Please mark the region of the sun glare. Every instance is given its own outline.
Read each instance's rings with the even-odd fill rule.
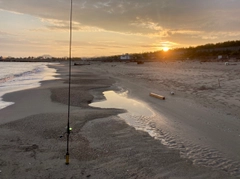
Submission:
[[[168,47],[163,47],[163,49],[162,47],[163,51],[167,52],[169,49]]]

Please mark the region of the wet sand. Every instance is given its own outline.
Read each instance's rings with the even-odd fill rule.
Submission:
[[[196,164],[226,171],[236,176],[240,176],[240,157],[239,153],[240,147],[239,134],[240,124],[240,115],[239,111],[240,101],[238,96],[240,87],[239,70],[239,63],[233,63],[236,65],[230,65],[226,66],[223,62],[211,63],[187,62],[170,62],[166,63],[146,63],[142,66],[135,63],[114,63],[91,65],[92,71],[104,74],[113,78],[117,81],[116,86],[121,86],[122,90],[128,90],[128,96],[148,104],[154,110],[156,114],[155,118],[150,118],[139,119],[137,128],[146,131],[151,135],[169,147],[180,150],[181,156],[190,159]],[[149,97],[150,91],[167,97],[165,101]],[[171,95],[170,91],[174,91],[175,95]]]
[[[236,134],[239,127],[237,120],[239,115],[232,103],[226,106],[220,102],[222,98],[227,92],[228,80],[222,88],[224,92],[215,94],[216,101],[206,100],[206,97],[214,97],[213,92],[209,92],[208,86],[211,82],[204,83],[203,79],[211,79],[204,77],[194,76],[195,72],[199,67],[194,68],[188,64],[154,64],[150,63],[141,65],[120,63],[97,63],[85,66],[73,66],[73,70],[71,102],[71,126],[73,130],[70,139],[70,165],[66,166],[64,156],[66,152],[66,137],[59,138],[65,131],[67,119],[67,81],[67,66],[55,66],[61,75],[61,79],[43,82],[41,87],[8,94],[2,98],[7,101],[12,101],[16,103],[0,111],[0,178],[7,178],[235,178],[239,175],[238,166],[239,156],[237,152],[239,146]],[[91,101],[103,100],[102,92],[106,90],[129,90],[128,96],[148,104],[156,113],[155,118],[138,121],[143,126],[148,126],[154,135],[151,137],[148,133],[128,125],[117,115],[127,111],[119,109],[101,109],[88,106]],[[149,92],[155,92],[166,96],[166,100],[162,101],[148,96]],[[189,85],[199,80],[195,88]],[[172,90],[176,93],[173,97],[168,93]],[[210,66],[206,65],[201,71]],[[234,81],[231,85],[238,85]],[[189,69],[194,74],[188,73]],[[202,87],[202,83],[208,87]],[[225,66],[221,66],[225,71]],[[216,66],[216,71],[220,70]],[[236,147],[232,146],[235,142]],[[232,152],[227,153],[228,149]],[[232,79],[235,75],[230,76]]]

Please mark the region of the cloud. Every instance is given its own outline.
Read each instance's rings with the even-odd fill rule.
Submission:
[[[149,47],[157,49],[162,49],[164,47],[168,47],[173,48],[177,46],[178,44],[179,46],[179,44],[172,42],[167,41],[163,41],[163,42],[156,43],[145,45],[147,44],[145,44],[140,47]]]
[[[144,33],[148,34],[154,32],[160,31],[163,29],[173,29],[178,28],[183,29],[211,31],[215,30],[215,31],[223,29],[235,29],[239,28],[238,9],[240,2],[232,0],[231,1],[219,0],[181,0],[183,1],[175,0],[137,0],[139,1],[131,0],[121,0],[123,1],[115,0],[79,0],[74,2],[73,6],[74,8],[74,21],[85,26],[92,26],[107,30],[124,32],[129,33]],[[44,0],[39,1],[37,0],[3,0],[0,8],[5,10],[28,14],[42,18],[49,19],[53,19],[62,22],[69,20],[69,1],[63,0],[54,0],[50,1]]]
[[[0,29],[0,36],[15,36],[15,34],[9,33],[10,32],[1,31]]]
[[[106,32],[145,36],[149,38],[157,38],[156,41],[171,42],[178,44],[196,44],[204,43],[208,41],[223,41],[224,39],[239,38],[240,36],[239,32],[240,26],[239,12],[240,0],[151,0],[77,0],[73,0],[73,27],[75,31],[86,32]],[[42,20],[45,26],[41,28],[29,29],[33,31],[67,31],[69,27],[69,20],[70,0],[0,0],[0,9],[22,14],[26,14],[37,17]],[[4,34],[0,32],[0,36]]]
[[[134,26],[139,28],[146,29],[150,31],[152,30],[153,32],[156,31],[161,31],[164,29],[157,23],[150,20],[152,19],[142,19],[138,17],[135,18],[137,19],[133,22],[129,24],[132,26]]]
[[[41,19],[41,21],[45,24],[45,28],[39,29],[30,29],[33,31],[50,30],[56,30],[65,31],[69,31],[69,22],[67,21],[52,19]],[[98,32],[102,31],[104,30],[97,27],[91,26],[85,26],[81,24],[80,23],[75,21],[74,23],[73,21],[73,30],[78,31],[96,32]]]

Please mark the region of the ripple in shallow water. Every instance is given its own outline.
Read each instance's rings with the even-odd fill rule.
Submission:
[[[105,108],[114,108],[127,109],[128,113],[119,114],[120,117],[126,121],[126,123],[134,127],[135,129],[144,131],[154,138],[161,141],[162,144],[167,146],[170,148],[176,149],[180,151],[180,155],[185,158],[191,159],[195,165],[196,164],[213,168],[218,170],[222,170],[230,174],[235,176],[240,177],[240,163],[228,159],[223,157],[221,153],[216,150],[209,147],[200,146],[191,141],[176,141],[176,137],[174,137],[169,133],[160,128],[159,125],[156,125],[156,120],[153,119],[156,118],[155,113],[145,104],[135,100],[127,98],[126,92],[119,94],[113,91],[107,91],[103,93],[106,99],[107,100],[92,103],[91,106]]]

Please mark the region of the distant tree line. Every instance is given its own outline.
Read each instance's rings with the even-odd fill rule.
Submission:
[[[240,60],[240,41],[238,40],[236,41],[230,41],[213,44],[211,44],[201,45],[196,47],[180,48],[172,49],[166,52],[162,50],[153,52],[149,52],[139,53],[130,54],[131,58],[129,61],[160,61],[181,60],[192,60],[211,61],[215,61],[219,60],[219,56],[222,56],[221,60],[225,60],[226,61],[231,59]],[[109,62],[114,61],[126,61],[128,60],[120,60],[120,55],[114,55],[116,56],[100,57],[90,59],[92,60],[97,60]]]
[[[214,44],[209,44],[197,46],[196,49],[216,49],[221,48],[236,47],[240,47],[240,41],[238,40],[236,41],[232,41],[222,42]]]
[[[54,57],[48,58],[36,57],[32,57],[28,56],[30,57],[17,57],[19,58],[11,57],[4,58],[2,57],[1,56],[0,61],[7,62],[63,62],[68,60],[70,58],[64,57],[58,58]],[[80,61],[83,60],[79,57],[74,57],[73,56],[72,61]]]
[[[121,60],[121,55],[117,55],[101,57],[88,58],[88,60],[108,62],[124,61],[127,62],[136,62],[159,61],[164,61],[189,60],[212,61],[222,60],[226,61],[231,60],[240,60],[240,39],[235,41],[230,41],[213,44],[200,45],[195,47],[181,48],[172,49],[166,52],[162,50],[153,52],[136,53],[130,54],[130,60]],[[49,58],[44,58],[42,56],[36,58],[32,57],[20,58],[16,58],[10,57],[6,58],[0,57],[0,61],[12,61],[33,62],[54,62],[65,61],[69,59],[67,57],[61,58],[57,58],[53,57]],[[73,57],[72,60],[74,62],[80,61],[83,59],[78,57]],[[220,60],[219,56],[223,57]]]
[[[212,44],[208,44],[195,47],[184,48],[178,49],[177,50],[183,51],[182,58],[185,59],[199,59],[197,58],[204,59],[213,59],[211,60],[218,59],[219,55],[220,57],[221,55],[224,60],[231,59],[240,59],[240,41],[229,41],[220,43]]]

